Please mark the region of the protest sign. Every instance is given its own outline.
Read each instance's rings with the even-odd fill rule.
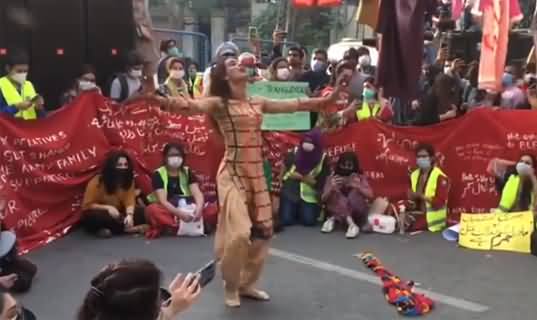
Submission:
[[[531,236],[534,229],[534,218],[532,212],[525,212],[507,213],[497,212],[486,214],[462,214],[461,217],[459,239],[459,245],[470,249],[508,251],[524,253],[530,253]]]
[[[248,86],[248,92],[250,96],[258,96],[275,100],[306,98],[309,88],[307,83],[301,82],[286,82],[264,81],[259,81]],[[264,118],[262,128],[264,130],[276,131],[280,130],[284,131],[288,130],[293,131],[298,131],[309,130],[311,127],[309,112],[298,112],[290,114],[264,114]]]
[[[193,170],[207,199],[213,202],[216,198],[216,175],[224,150],[222,138],[205,116],[181,116],[162,112],[158,107],[142,101],[126,106],[118,106],[98,94],[88,93],[45,119],[37,121],[21,121],[4,115],[0,116],[0,181],[7,189],[8,205],[1,218],[7,228],[14,228],[20,240],[20,247],[24,251],[40,247],[66,233],[80,219],[80,205],[86,184],[98,171],[108,152],[115,149],[125,149],[134,159],[137,186],[147,193],[152,192],[150,174],[162,164],[162,147],[169,142],[178,142],[185,146],[187,163]],[[435,146],[437,163],[449,177],[451,185],[448,205],[450,222],[457,222],[462,212],[484,213],[498,206],[498,195],[493,178],[486,171],[490,159],[497,158],[517,161],[521,152],[537,153],[537,111],[496,111],[485,108],[470,113],[460,118],[429,127],[396,127],[372,120],[354,124],[334,133],[324,135],[323,140],[330,162],[334,163],[341,154],[348,151],[355,152],[375,194],[387,197],[393,201],[404,199],[409,187],[409,171],[415,168],[414,147],[421,141]],[[286,132],[264,131],[264,157],[272,163],[273,193],[279,190],[278,178],[285,155],[300,142],[300,135]]]

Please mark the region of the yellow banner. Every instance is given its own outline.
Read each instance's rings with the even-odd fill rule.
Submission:
[[[509,251],[525,253],[530,253],[531,245],[531,236],[534,229],[534,218],[532,212],[503,213],[480,214],[462,214],[460,224],[459,245],[467,248],[479,250],[490,250]]]

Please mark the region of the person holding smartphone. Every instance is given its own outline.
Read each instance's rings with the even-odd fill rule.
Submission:
[[[356,238],[360,232],[360,228],[366,226],[368,213],[371,201],[373,198],[373,192],[360,166],[358,158],[354,152],[346,152],[341,155],[338,160],[333,174],[328,178],[321,197],[321,200],[327,211],[328,218],[323,225],[322,230],[323,234],[333,232],[336,222],[348,225],[347,226],[346,238],[351,239]]]
[[[44,115],[44,100],[42,96],[38,95],[32,83],[27,80],[29,71],[29,58],[27,54],[23,52],[15,52],[8,57],[6,67],[7,75],[0,79],[0,112],[25,120],[34,120]]]
[[[192,306],[200,296],[202,288],[199,282],[200,274],[189,274],[185,276],[178,274],[169,286],[169,297],[162,296],[166,291],[160,288],[162,273],[151,261],[139,259],[141,260],[125,260],[118,263],[108,265],[103,269],[92,279],[90,287],[78,312],[77,320],[119,319],[142,320],[171,320]]]

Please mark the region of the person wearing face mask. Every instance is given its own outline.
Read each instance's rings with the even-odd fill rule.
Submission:
[[[268,72],[268,80],[271,81],[289,81],[290,75],[289,65],[286,58],[278,58],[273,61],[269,67]]]
[[[158,63],[157,73],[157,77],[159,85],[164,83],[168,77],[168,66],[170,59],[177,58],[183,58],[183,55],[179,49],[178,49],[176,41],[172,39],[161,41],[160,47],[161,57]]]
[[[513,212],[530,211],[537,212],[536,207],[535,197],[537,194],[537,179],[535,174],[535,170],[537,162],[535,156],[531,154],[523,154],[515,166],[507,171],[504,179],[505,183],[502,190],[498,209],[503,212]]]
[[[189,92],[191,97],[196,98],[201,97],[202,91],[202,85],[203,75],[197,71],[200,70],[199,66],[196,62],[190,61],[188,68],[188,76],[186,82],[187,80],[188,90]]]
[[[374,78],[368,78],[364,83],[363,87],[362,102],[361,106],[356,112],[356,117],[358,121],[363,121],[374,118],[378,118],[381,108],[378,98],[377,90],[374,84]]]
[[[24,52],[14,52],[8,57],[6,65],[7,76],[0,78],[0,112],[19,118],[26,120],[34,120],[40,117],[44,116],[44,101],[42,97],[38,95],[32,83],[27,80],[29,69],[29,58]]]
[[[333,174],[327,180],[321,198],[327,213],[328,218],[323,225],[321,232],[326,233],[333,232],[336,222],[346,224],[347,228],[346,237],[350,239],[356,238],[360,232],[360,228],[366,226],[370,203],[373,198],[373,192],[360,166],[358,158],[354,152],[346,152],[341,155],[338,160]]]
[[[433,146],[426,144],[419,144],[416,148],[416,162],[418,168],[411,173],[410,178],[410,189],[408,193],[408,199],[411,204],[407,210],[414,222],[410,229],[417,230],[428,230],[432,232],[440,232],[445,228],[447,217],[447,205],[449,189],[449,181],[447,176],[437,165],[435,161],[435,152]]]
[[[502,78],[502,83],[503,91],[501,94],[501,102],[500,107],[507,109],[516,109],[522,107],[526,102],[526,96],[523,90],[516,85],[515,76],[511,73],[505,72]]]
[[[71,89],[64,93],[60,99],[60,104],[63,105],[69,104],[71,102],[81,94],[87,92],[96,90],[100,92],[100,90],[96,83],[96,72],[94,67],[90,65],[84,65],[81,71],[75,81]]]
[[[145,218],[144,209],[136,206],[136,198],[133,165],[131,160],[127,153],[121,151],[111,153],[105,161],[101,173],[91,179],[86,188],[82,204],[82,214],[81,225],[88,233],[93,234],[99,237],[105,238],[126,233],[143,233],[147,229]]]
[[[305,134],[299,146],[287,156],[285,163],[284,174],[282,180],[282,187],[280,195],[280,205],[279,212],[281,226],[290,226],[299,223],[305,226],[315,226],[319,217],[321,209],[320,202],[320,193],[324,186],[327,177],[329,173],[329,168],[327,159],[321,143],[321,133],[319,129],[315,129]]]
[[[109,97],[115,101],[123,103],[138,97],[142,89],[142,83],[144,62],[142,58],[138,53],[133,51],[128,53],[127,59],[126,72],[114,75],[110,84],[110,88]]]
[[[147,198],[151,204],[146,209],[146,214],[152,229],[145,235],[150,238],[156,238],[166,229],[176,232],[181,222],[188,222],[197,221],[202,218],[202,212],[205,202],[204,197],[200,189],[199,184],[194,174],[190,168],[184,165],[185,154],[181,145],[173,143],[170,143],[165,146],[163,153],[164,161],[164,165],[156,170],[152,177],[152,183],[154,192]],[[189,203],[195,203],[196,210],[193,216],[179,208],[179,201],[182,199]]]
[[[168,60],[168,64],[167,68],[169,76],[168,77],[164,84],[165,92],[170,96],[175,97],[179,96],[186,97],[190,97],[188,90],[188,86],[184,79],[185,79],[185,68],[184,61],[178,58],[173,58]]]
[[[311,70],[304,73],[302,77],[298,81],[304,82],[308,82],[309,86],[311,92],[313,92],[313,96],[316,96],[316,92],[324,88],[330,81],[330,77],[327,73],[328,63],[328,56],[326,50],[321,49],[314,50],[311,62]]]

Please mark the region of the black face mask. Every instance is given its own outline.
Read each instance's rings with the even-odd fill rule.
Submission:
[[[337,167],[335,171],[336,175],[343,176],[348,176],[352,175],[355,171],[356,170],[345,168]]]

